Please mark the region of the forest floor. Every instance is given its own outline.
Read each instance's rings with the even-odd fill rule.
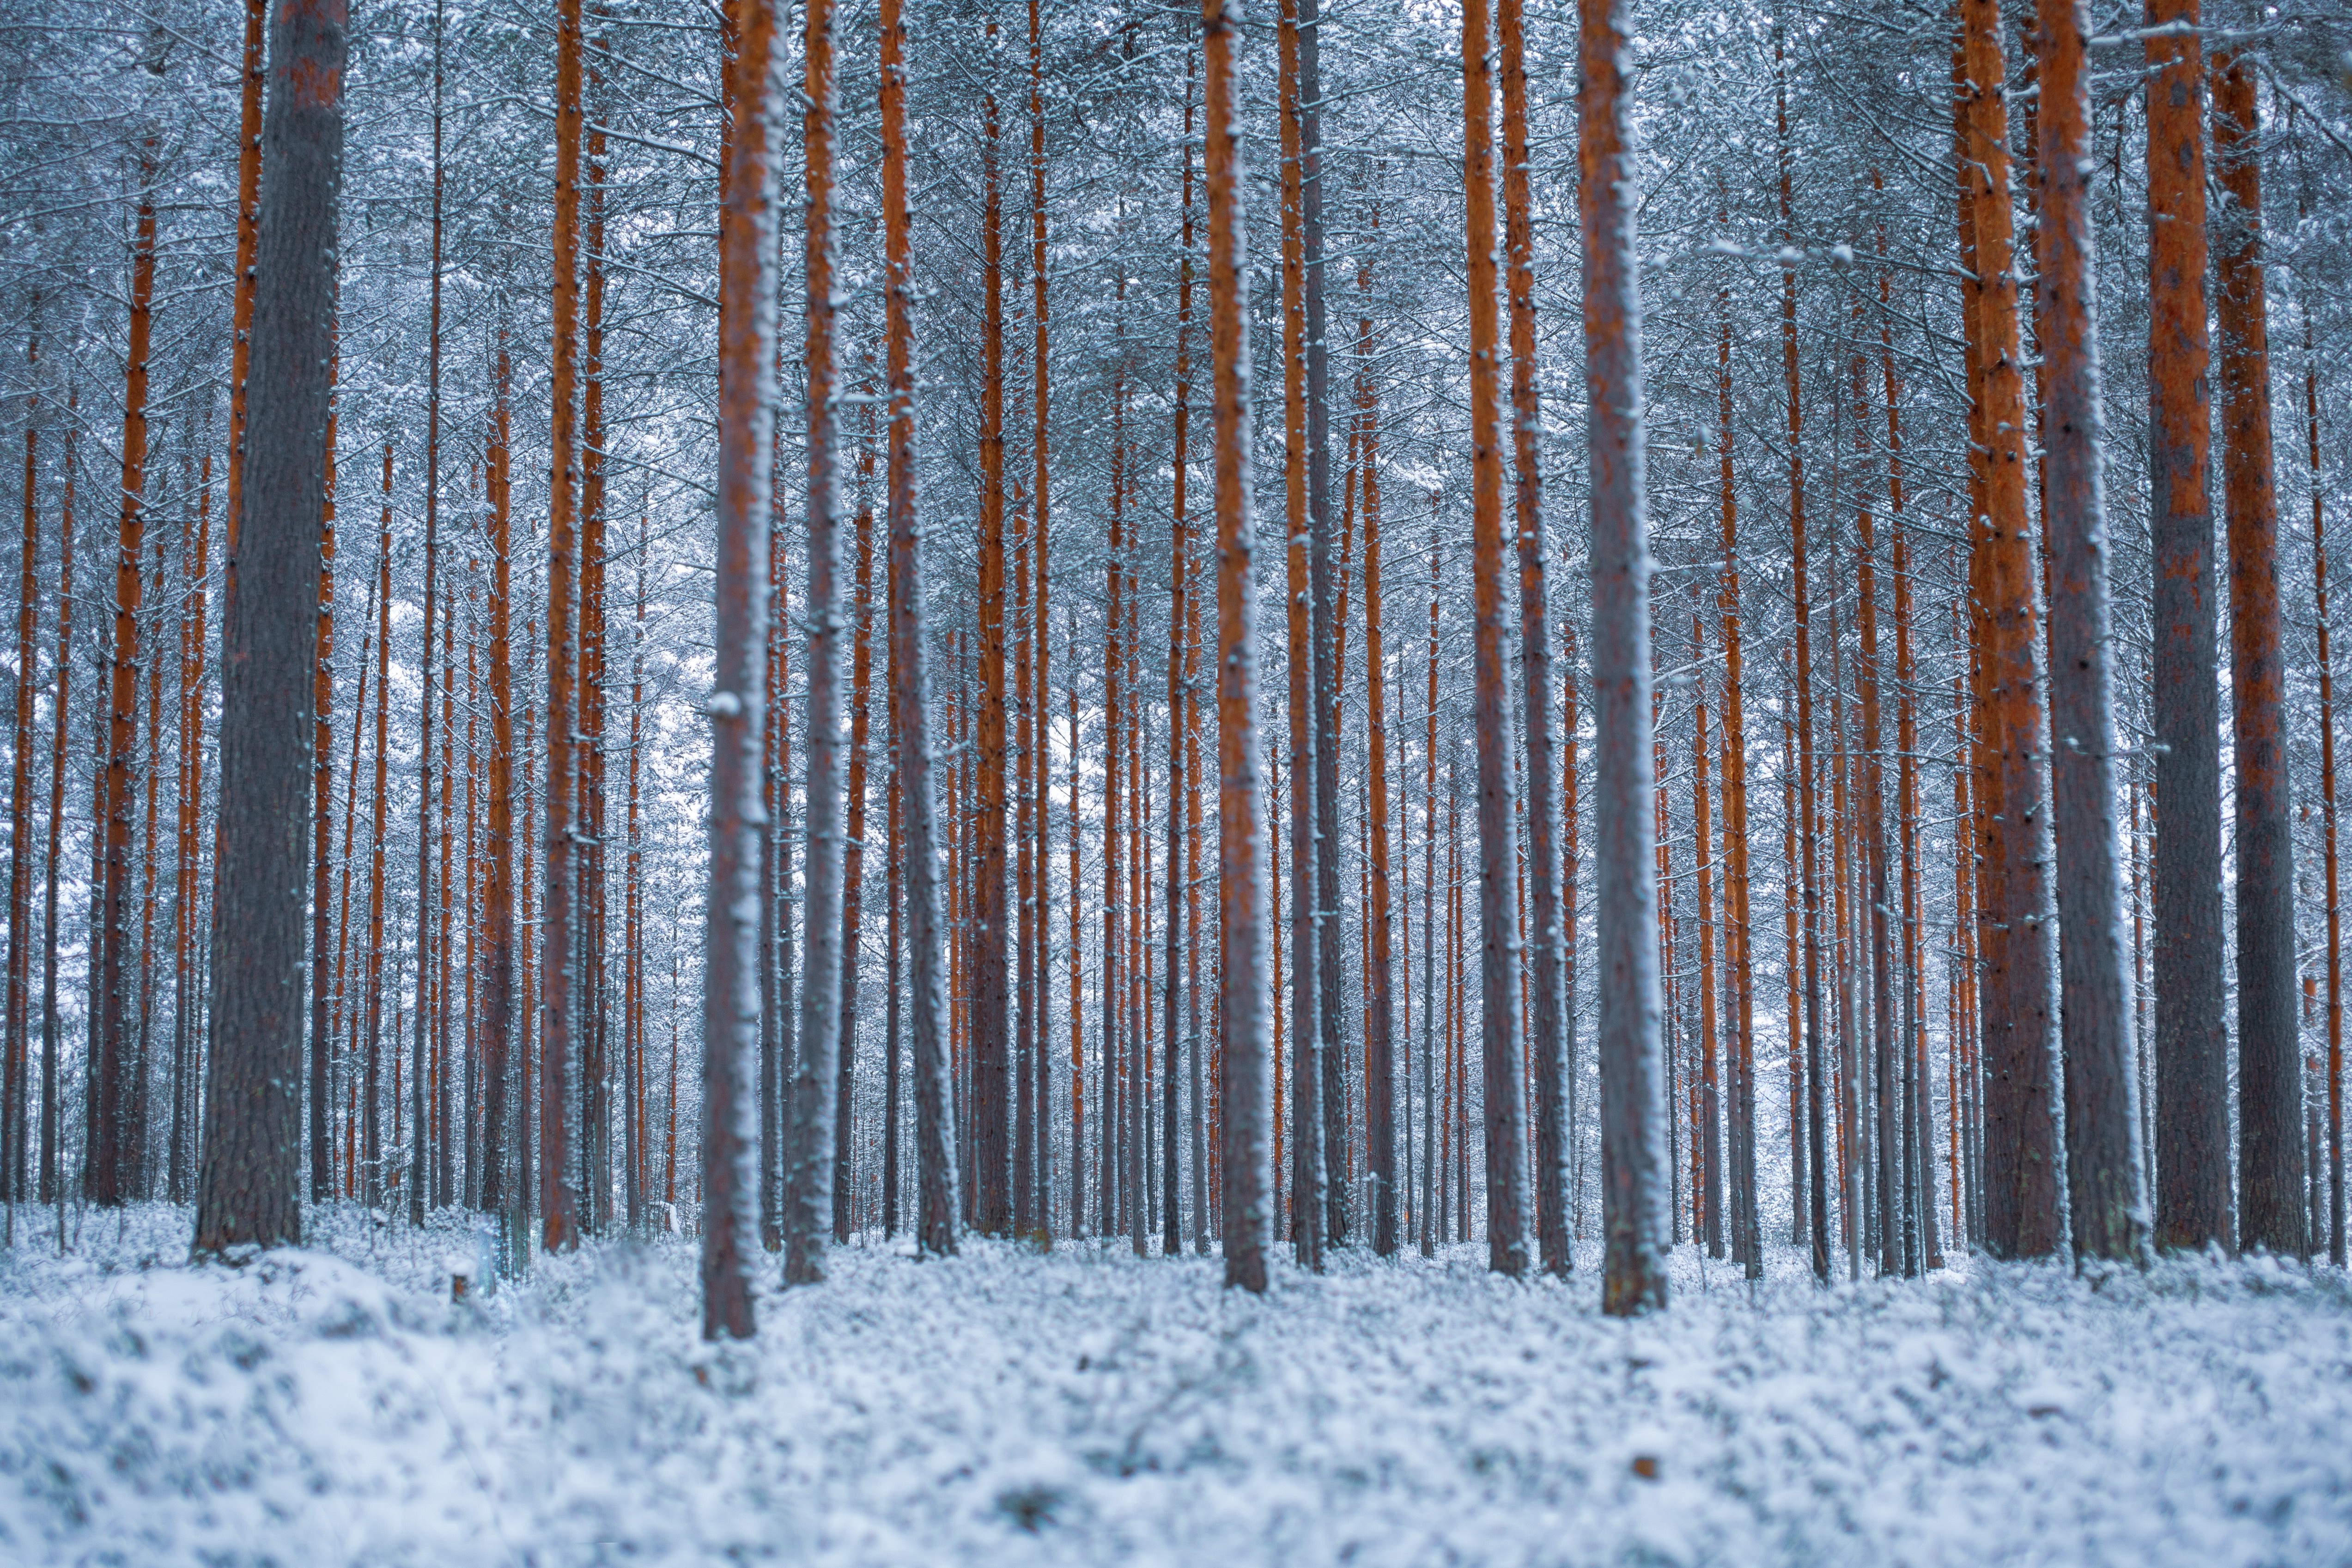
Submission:
[[[1388,1264],[1345,1253],[1322,1279],[1283,1268],[1263,1300],[1222,1291],[1214,1260],[1136,1259],[1125,1247],[974,1245],[945,1263],[850,1247],[824,1288],[762,1297],[759,1340],[718,1350],[699,1341],[696,1254],[688,1241],[597,1244],[461,1305],[448,1301],[449,1261],[471,1233],[377,1228],[354,1210],[313,1216],[315,1247],[236,1268],[187,1266],[188,1212],[157,1205],[86,1220],[63,1258],[50,1225],[22,1215],[0,1268],[0,1560],[20,1563],[543,1564],[646,1563],[1363,1564],[1486,1563],[2340,1563],[2352,1560],[2352,1289],[2338,1271],[2189,1260],[2087,1281],[2059,1267],[1965,1264],[1924,1279],[1816,1289],[1785,1252],[1759,1288],[1678,1248],[1672,1309],[1630,1324],[1598,1314],[1596,1276],[1513,1285],[1486,1274],[1477,1247]]]

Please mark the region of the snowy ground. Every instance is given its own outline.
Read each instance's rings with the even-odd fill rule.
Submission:
[[[850,1248],[827,1287],[764,1299],[758,1342],[715,1352],[698,1342],[694,1257],[686,1243],[601,1246],[461,1307],[446,1300],[451,1236],[368,1230],[346,1214],[327,1246],[237,1269],[185,1267],[186,1215],[159,1208],[86,1221],[71,1257],[24,1220],[0,1266],[0,1560],[7,1563],[389,1564],[653,1563],[1366,1564],[1647,1563],[2268,1564],[2352,1563],[2352,1290],[2331,1270],[2194,1262],[2087,1284],[2055,1268],[1977,1268],[1921,1282],[1816,1290],[1785,1255],[1759,1292],[1682,1250],[1673,1310],[1631,1326],[1598,1316],[1595,1277],[1515,1287],[1485,1275],[1472,1248],[1433,1264],[1346,1258],[1322,1280],[1285,1270],[1264,1301],[1222,1292],[1215,1264],[1069,1247],[1047,1257],[987,1244],[945,1264]]]

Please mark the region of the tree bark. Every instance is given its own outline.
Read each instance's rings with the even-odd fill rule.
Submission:
[[[2151,29],[2187,28],[2147,39],[2149,316],[2148,358],[2153,643],[2155,786],[2158,826],[2155,858],[2156,1244],[2174,1250],[2231,1246],[2228,1059],[2223,999],[2218,680],[2210,464],[2207,187],[2204,151],[2203,66],[2198,0],[2149,0],[2145,16]]]
[[[212,1002],[214,1046],[205,1097],[205,1163],[194,1240],[199,1254],[299,1242],[303,850],[309,799],[314,673],[337,205],[343,133],[341,90],[347,40],[341,0],[289,0],[274,14],[265,187],[259,226],[252,379],[260,395],[240,501],[246,510],[229,551],[228,572],[244,591],[226,595],[223,626],[222,826],[216,852]]]
[[[582,136],[581,0],[558,0],[549,532],[544,890],[541,901],[539,1181],[543,1247],[551,1253],[576,1247],[581,1225],[572,1000],[575,886],[573,807],[578,781],[574,745],[577,717],[574,616],[579,556],[577,497],[580,457],[574,401],[578,358],[579,169]],[[706,1164],[721,1156],[717,1148],[706,1151]],[[714,847],[720,819],[713,816]],[[719,690],[734,689],[722,676]]]
[[[1253,558],[1250,367],[1244,296],[1247,265],[1234,52],[1243,21],[1241,0],[1202,0],[1206,121],[1204,158],[1210,223],[1207,252],[1211,316],[1217,543],[1217,656],[1220,858],[1219,879],[1223,1243],[1225,1285],[1265,1292],[1269,1217],[1266,921],[1257,711],[1259,707]]]
[[[808,12],[803,87],[806,460],[807,464],[807,680],[803,937],[804,951],[799,1009],[800,1047],[793,1082],[790,1164],[784,1220],[785,1284],[816,1284],[824,1279],[824,1248],[834,1209],[833,1170],[839,1058],[844,737],[842,733],[839,489],[835,393],[833,119],[835,95],[829,5]],[[754,76],[748,28],[739,88],[738,149],[765,133],[751,121],[771,89],[764,41]],[[763,236],[772,233],[764,205],[758,216]]]
[[[714,688],[706,704],[713,729],[704,986],[702,1333],[706,1340],[751,1338],[755,1327],[751,1279],[753,1256],[755,1068],[760,1030],[757,964],[761,758],[767,707],[764,677],[769,587],[761,532],[769,513],[773,384],[772,298],[773,213],[769,135],[774,14],[771,0],[736,0],[733,119],[722,195],[728,220],[721,252],[720,405]],[[829,8],[820,0],[809,7],[809,94],[811,190],[817,195],[830,116]],[[548,797],[553,816],[561,774],[551,772]],[[822,211],[810,229],[812,247],[823,243]],[[811,408],[828,408],[821,391],[812,387]],[[572,15],[576,50],[576,0],[562,0]]]
[[[1526,807],[1533,933],[1528,1048],[1533,1058],[1536,1225],[1541,1265],[1546,1273],[1565,1274],[1572,1267],[1566,1116],[1570,977],[1574,952],[1564,945],[1557,823],[1559,795],[1552,707],[1551,638],[1538,446],[1542,423],[1537,384],[1534,249],[1522,0],[1498,0],[1497,19],[1502,96],[1503,169],[1511,376],[1510,383],[1515,517],[1519,582],[1528,798]]]
[[[1580,0],[1579,195],[1581,230],[1593,574],[1592,679],[1598,700],[1600,845],[1597,880],[1606,1252],[1603,1310],[1621,1316],[1664,1307],[1668,1293],[1662,1250],[1664,1168],[1661,1039],[1646,805],[1651,788],[1651,700],[1640,297],[1633,185],[1634,151],[1623,64],[1627,20],[1622,0]]]
[[[1986,1246],[2000,1258],[2032,1258],[2053,1252],[2059,1241],[2058,1170],[2051,1047],[2048,833],[2041,765],[2047,741],[2040,690],[2032,547],[2027,531],[2024,410],[1998,0],[1962,0],[1960,12],[1969,104],[1968,153],[1976,247],[1973,275],[1962,285],[1975,299],[1978,316],[1969,365],[1983,429],[1986,504],[1971,525],[1970,586],[1982,707],[1974,768],[1982,784],[1976,837],[1985,898],[1978,912],[1985,1005],[1979,1020],[1986,1064]]]
[[[915,292],[907,190],[905,26],[902,0],[883,0],[880,32],[883,195],[887,275],[887,466],[891,587],[890,627],[906,836],[913,1067],[916,1081],[919,1246],[936,1257],[954,1254],[961,1209],[945,1037],[948,1003],[942,971],[939,841],[933,782],[925,639],[925,597],[917,532],[914,384],[911,313]]]
[[[1322,1100],[1323,997],[1317,919],[1318,773],[1328,760],[1317,754],[1321,703],[1314,678],[1317,671],[1312,561],[1319,497],[1312,484],[1315,431],[1310,405],[1305,205],[1307,152],[1303,110],[1301,0],[1279,0],[1277,90],[1281,148],[1280,170],[1286,565],[1291,979],[1290,993],[1290,1199],[1297,1259],[1308,1268],[1320,1270],[1329,1207]]]
[[[1492,72],[1486,0],[1470,0],[1464,7],[1465,176],[1467,197],[1475,633],[1474,670],[1480,868],[1482,1049],[1489,1266],[1495,1272],[1519,1277],[1528,1266],[1520,944],[1516,925],[1517,853],[1511,721],[1507,686],[1509,637],[1503,598],[1502,458],[1499,397]],[[1602,579],[1602,532],[1596,508],[1595,584]],[[1630,292],[1611,306],[1635,304]],[[1612,225],[1607,242],[1622,237]],[[1613,54],[1602,68],[1613,74]]]
[[[1006,706],[1003,246],[998,106],[992,78],[982,100],[983,268],[980,456],[982,474],[977,605],[982,693],[978,721],[977,856],[971,938],[973,956],[971,1052],[975,1226],[987,1235],[1011,1234],[1006,863]],[[988,13],[984,70],[995,69],[997,26],[993,10]]]
[[[2224,447],[2223,483],[2230,593],[2236,861],[2241,1243],[2247,1247],[2306,1258],[2310,1249],[2297,1015],[2293,850],[2284,730],[2284,675],[2277,572],[2277,502],[2273,481],[2257,94],[2252,64],[2239,45],[2215,56],[2212,135],[2220,186],[2229,199],[2214,221],[2221,239],[2215,262]]]
[[[2041,211],[2038,231],[2038,336],[2050,387],[2042,419],[2047,477],[2042,493],[2051,560],[2050,637],[2053,813],[2056,851],[2067,1179],[2075,1257],[2122,1259],[2138,1256],[2146,1233],[2116,839],[2116,751],[2104,484],[2104,426],[2091,214],[2085,188],[2089,136],[2082,0],[2039,0]]]

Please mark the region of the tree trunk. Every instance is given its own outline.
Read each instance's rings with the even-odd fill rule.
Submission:
[[[2155,780],[2158,817],[2155,859],[2156,1242],[2161,1247],[2197,1250],[2212,1242],[2232,1247],[2227,1037],[2223,1015],[2219,705],[2210,465],[2207,188],[2204,152],[2203,65],[2198,0],[2149,0],[2146,18],[2152,29],[2186,28],[2148,38],[2149,364],[2153,666]]]
[[[714,689],[706,705],[713,728],[704,998],[702,1332],[706,1340],[752,1335],[754,1068],[760,1034],[757,973],[761,759],[765,716],[766,555],[760,534],[770,510],[773,350],[767,303],[774,291],[769,134],[774,13],[770,0],[738,0],[733,117],[722,198],[728,220],[721,253],[720,412]],[[821,198],[832,107],[828,8],[819,1],[808,12],[809,184],[813,198]],[[816,200],[810,230],[812,250],[824,244],[824,208]],[[551,749],[549,801],[552,818],[561,789]],[[565,0],[572,48],[576,49],[577,0]],[[812,386],[810,406],[830,414],[824,389]],[[551,921],[558,879],[551,874]]]
[[[421,1229],[425,1224],[431,1126],[426,1114],[428,1047],[433,1012],[426,997],[432,961],[434,900],[431,855],[434,768],[434,687],[435,618],[438,605],[438,470],[442,210],[443,206],[441,15],[436,2],[435,26],[432,232],[429,273],[427,404],[425,481],[424,597],[419,664],[421,689],[417,813],[417,996],[410,1085],[414,1134],[409,1186],[410,1225]]]
[[[44,881],[42,1038],[42,1111],[37,1196],[42,1205],[62,1204],[59,1037],[57,980],[58,933],[58,899],[68,747],[72,659],[73,555],[76,426],[70,416],[66,424],[61,464],[63,475],[58,603],[58,652],[53,677],[50,784]],[[68,408],[70,416],[79,401],[69,389]]]
[[[2085,183],[2091,162],[2080,0],[2039,0],[2041,211],[2038,231],[2038,337],[2050,386],[2042,421],[2047,475],[2043,494],[2051,562],[2050,652],[2053,808],[2057,865],[2067,1179],[2076,1258],[2130,1258],[2139,1254],[2147,1221],[2139,1156],[2116,844],[2116,768],[2104,482],[2104,425],[2095,289],[2094,234]]]
[[[1977,842],[1986,897],[1978,912],[1986,1005],[1979,1021],[1986,1060],[1987,1246],[2000,1258],[2039,1258],[2055,1249],[2059,1237],[2057,1151],[2051,1053],[2048,832],[2041,763],[2047,742],[2040,692],[2032,547],[2027,534],[2024,414],[1998,0],[1962,0],[1961,13],[1969,107],[1968,157],[1976,248],[1973,276],[1962,285],[1975,299],[1978,326],[1970,345],[1970,380],[1983,426],[1987,500],[1971,530],[1970,587],[1982,698],[1974,767],[1985,788],[1977,818]]]
[[[852,1096],[858,1027],[868,754],[872,676],[872,510],[868,492],[874,466],[870,402],[865,406],[866,427],[860,444],[859,497],[855,524],[856,553],[845,837],[844,847],[842,939],[834,1164],[834,1239],[844,1245],[850,1240],[854,1125]]]
[[[28,1016],[30,878],[34,691],[37,658],[37,467],[38,394],[37,389],[26,393],[22,552],[12,759],[4,1089],[0,1089],[0,1194],[13,1204],[24,1198],[27,1173]],[[38,373],[37,289],[31,302],[36,323],[28,342],[27,383],[37,388]]]
[[[1533,1058],[1536,1226],[1542,1268],[1564,1275],[1573,1264],[1568,1208],[1566,1100],[1569,974],[1574,953],[1563,944],[1559,851],[1555,837],[1559,798],[1551,700],[1551,643],[1538,447],[1541,415],[1538,400],[1533,223],[1521,0],[1498,0],[1497,19],[1502,96],[1503,187],[1510,344],[1515,520],[1519,579],[1528,791],[1526,808],[1533,915],[1533,945],[1528,1047]]]
[[[1009,1121],[1009,1005],[1006,891],[1006,731],[1003,238],[998,105],[992,77],[982,99],[983,269],[980,457],[982,474],[977,607],[982,693],[977,728],[978,839],[971,939],[973,945],[971,1051],[975,1226],[986,1235],[1011,1234]],[[993,10],[988,12],[984,69],[995,70],[997,26]]]
[[[805,743],[803,958],[799,1010],[800,1047],[793,1075],[784,1230],[786,1285],[819,1283],[824,1277],[824,1247],[834,1208],[833,1163],[839,1058],[844,737],[842,733],[839,494],[835,394],[833,120],[835,96],[829,5],[809,11],[803,94],[805,321],[804,369],[807,417],[807,694]],[[752,123],[766,95],[766,38],[760,42],[757,75],[748,29],[738,89],[737,165],[744,182],[734,193],[738,225],[752,223],[767,246],[774,217],[750,190],[766,155],[764,128]],[[742,302],[747,312],[757,309],[754,294]],[[756,161],[744,151],[757,141]],[[771,29],[772,18],[752,25]]]
[[[1622,64],[1626,19],[1621,0],[1581,0],[1579,166],[1592,522],[1591,552],[1594,573],[1592,679],[1598,698],[1600,853],[1595,898],[1600,920],[1601,1029],[1606,1257],[1603,1310],[1625,1316],[1667,1304],[1662,1248],[1663,1115],[1658,985],[1650,927],[1654,900],[1644,807],[1651,787],[1651,687],[1639,289],[1634,213],[1630,201],[1634,153]]]
[[[1467,196],[1475,632],[1475,689],[1480,866],[1482,1053],[1490,1268],[1511,1277],[1524,1273],[1528,1265],[1519,942],[1515,921],[1517,878],[1511,720],[1507,686],[1509,636],[1503,599],[1502,455],[1496,357],[1500,347],[1496,301],[1492,74],[1486,0],[1471,0],[1464,8],[1465,175]],[[1596,511],[1596,583],[1601,581],[1602,539]]]
[[[205,1163],[194,1241],[200,1254],[299,1242],[303,820],[310,806],[310,757],[331,329],[334,239],[343,128],[340,89],[346,49],[345,17],[340,0],[291,0],[276,11],[257,278],[253,379],[260,396],[240,500],[252,515],[240,521],[228,557],[229,579],[246,591],[226,594],[223,626],[222,812],[214,907],[213,1059],[205,1094]]]
[[[925,648],[926,609],[917,534],[912,309],[915,290],[907,194],[903,0],[883,0],[880,32],[883,195],[887,269],[887,462],[891,588],[890,617],[906,836],[912,1037],[916,1082],[919,1246],[940,1257],[955,1252],[961,1207],[944,1034],[948,1001],[943,984],[938,846]]]
[[[1302,1266],[1320,1270],[1328,1206],[1327,1157],[1320,1105],[1323,997],[1318,982],[1321,949],[1317,940],[1317,776],[1326,760],[1317,755],[1319,706],[1313,679],[1316,671],[1311,561],[1318,495],[1310,494],[1314,431],[1310,407],[1305,217],[1306,133],[1302,120],[1302,0],[1280,0],[1277,29],[1285,427],[1286,609],[1289,736],[1290,984],[1290,1197],[1297,1256]]]
[[[1250,365],[1244,294],[1247,267],[1234,51],[1242,25],[1241,0],[1202,0],[1206,114],[1204,158],[1210,223],[1207,254],[1211,315],[1217,547],[1217,656],[1220,863],[1219,879],[1223,1241],[1226,1286],[1265,1292],[1268,1234],[1267,973],[1257,714],[1259,705],[1253,556]]]
[[[2330,1263],[2342,1268],[2347,1258],[2343,1141],[2343,1019],[2337,807],[2327,574],[2323,489],[2315,483],[2311,489],[2312,530],[2315,595],[2326,925],[2326,1109],[2328,1243]],[[2305,308],[2305,407],[2310,473],[2321,472],[2317,361],[2314,353],[2310,310]]]
[[[2241,1243],[2301,1258],[2310,1252],[2295,984],[2293,848],[2288,811],[2282,626],[2277,581],[2277,500],[2273,483],[2257,93],[2252,64],[2237,45],[2216,56],[2212,123],[2214,159],[2228,203],[2215,219],[2221,240],[2215,260],[2224,446],[2223,481],[2230,594],[2236,861]]]
[[[579,554],[576,494],[580,458],[574,402],[578,346],[579,170],[582,133],[581,0],[558,0],[555,176],[553,237],[550,523],[547,595],[547,677],[544,891],[541,902],[540,1131],[539,1179],[543,1245],[550,1253],[575,1248],[581,1226],[575,1095],[573,986],[575,733],[578,723],[574,616]],[[711,832],[717,846],[721,817],[714,814]],[[716,1147],[706,1151],[706,1163],[719,1157]],[[706,1332],[714,1330],[706,1300]],[[713,800],[724,798],[714,777]],[[735,689],[722,675],[719,689]],[[715,948],[724,926],[712,932]],[[706,1226],[706,1238],[720,1227]]]
[[[1736,1024],[1737,1059],[1733,1067],[1733,1185],[1738,1237],[1735,1251],[1748,1279],[1761,1279],[1763,1266],[1755,1168],[1756,1121],[1748,838],[1747,808],[1741,608],[1736,481],[1732,448],[1731,331],[1728,285],[1719,289],[1717,458],[1723,559],[1717,598],[1724,662],[1722,789],[1725,844],[1726,967],[1732,989],[1725,1006]]]
[[[488,606],[489,744],[486,823],[484,1003],[482,1076],[485,1087],[482,1199],[484,1208],[507,1219],[509,1239],[519,1239],[525,1171],[510,1196],[508,1186],[509,1061],[514,1041],[513,1011],[515,950],[515,849],[512,826],[514,752],[510,638],[509,363],[503,323],[494,366],[491,439],[486,479],[490,581]]]
[[[1821,897],[1817,874],[1819,818],[1813,740],[1809,583],[1794,268],[1783,270],[1781,342],[1789,428],[1790,549],[1793,565],[1796,725],[1803,923],[1804,1115],[1803,1154],[1793,1158],[1798,1232],[1810,1238],[1812,1267],[1818,1281],[1829,1279],[1829,1261],[1824,1052],[1821,1031]],[[1776,37],[1780,215],[1784,244],[1793,245],[1792,180],[1793,153],[1790,145],[1783,42]],[[1791,1045],[1791,1074],[1796,1077],[1797,1053]]]

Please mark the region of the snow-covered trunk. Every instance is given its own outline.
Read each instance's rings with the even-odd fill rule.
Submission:
[[[1605,1260],[1603,1310],[1625,1316],[1667,1304],[1663,1236],[1665,1135],[1651,824],[1652,710],[1640,300],[1633,182],[1634,153],[1623,68],[1627,18],[1621,0],[1580,0],[1579,199],[1583,254],[1583,316],[1589,416],[1593,685],[1598,704],[1597,877]]]
[[[1267,914],[1263,868],[1266,847],[1256,719],[1259,703],[1253,552],[1250,367],[1244,300],[1247,263],[1242,202],[1245,177],[1238,142],[1234,47],[1243,25],[1241,0],[1202,0],[1205,87],[1204,163],[1210,221],[1207,256],[1212,329],[1217,572],[1217,660],[1219,793],[1220,1076],[1223,1194],[1222,1235],[1226,1286],[1265,1291],[1270,1221]]]
[[[2046,466],[2043,493],[2051,573],[2049,639],[2053,810],[2057,872],[2067,1178],[2074,1246],[2078,1258],[2134,1258],[2146,1235],[2115,817],[2116,779],[2100,363],[2095,295],[2094,237],[2086,187],[2088,118],[2081,0],[2041,0],[2039,35],[2042,213],[2038,228],[2038,332],[2050,387],[2041,423]]]
[[[714,687],[707,705],[713,730],[704,994],[702,1295],[704,1338],[748,1338],[755,1330],[751,1275],[754,1255],[756,1066],[761,1037],[760,933],[761,762],[766,717],[765,668],[769,590],[765,533],[771,500],[774,332],[771,65],[775,16],[770,0],[743,0],[732,87],[732,126],[724,185],[725,232],[721,250],[720,405]],[[827,15],[822,3],[812,6],[813,29]]]
[[[798,1008],[799,1047],[792,1076],[784,1216],[784,1279],[787,1285],[821,1282],[834,1206],[833,1185],[840,1019],[843,771],[844,761],[835,387],[833,127],[835,90],[829,5],[809,9],[803,61],[805,399],[807,416],[807,706],[803,739],[806,754],[802,974]],[[738,85],[747,90],[754,79],[746,73]]]
[[[902,0],[883,0],[879,27],[884,205],[887,279],[887,468],[891,600],[889,620],[898,719],[910,965],[909,985],[919,1192],[917,1226],[919,1246],[936,1256],[955,1252],[961,1208],[945,1032],[947,1021],[938,816],[934,793],[924,632],[925,603],[917,527],[915,385],[911,311],[915,294],[907,191],[906,37]]]
[[[1502,464],[1493,119],[1494,98],[1486,0],[1470,0],[1464,7],[1465,158],[1471,344],[1469,366],[1473,472],[1474,671],[1479,846],[1481,1027],[1489,1264],[1495,1271],[1515,1277],[1527,1269],[1525,1129],[1517,825],[1508,679],[1509,628],[1503,590]]]

